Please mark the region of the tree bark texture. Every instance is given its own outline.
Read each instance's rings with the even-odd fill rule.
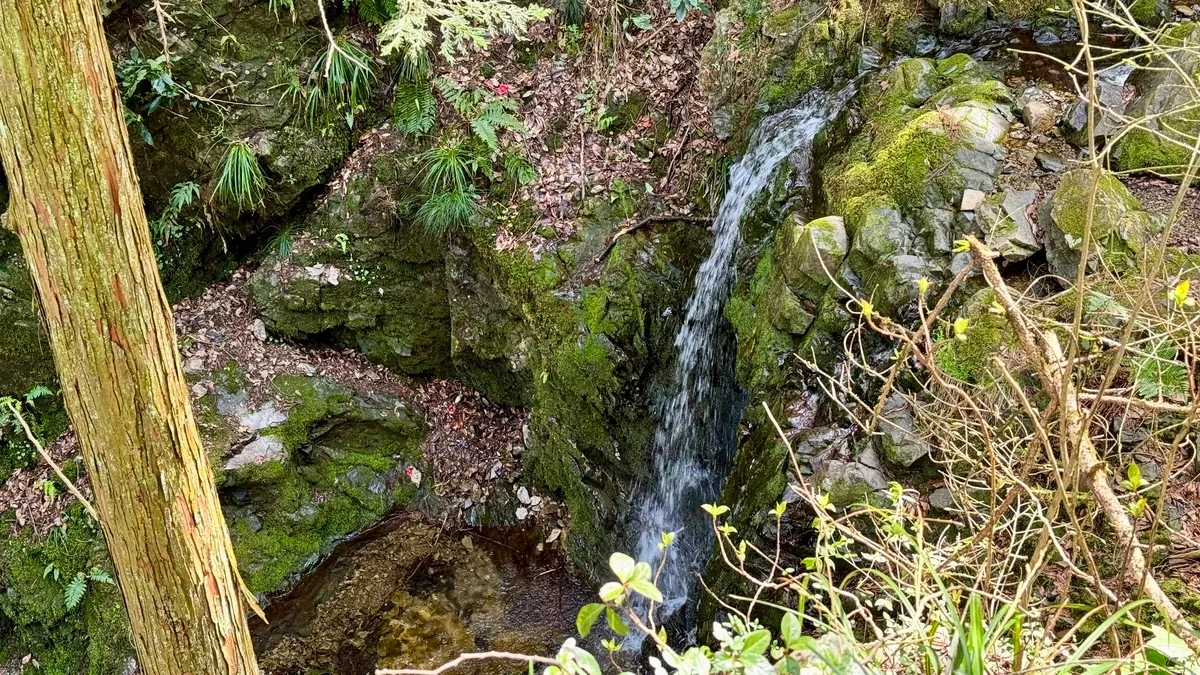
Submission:
[[[200,441],[178,352],[174,326],[158,273],[99,10],[95,0],[0,0],[0,157],[10,184],[9,223],[18,232],[46,322],[67,410],[80,438],[85,462],[128,613],[141,671],[148,675],[252,675],[258,672],[244,613],[255,604],[240,580],[207,458]]]

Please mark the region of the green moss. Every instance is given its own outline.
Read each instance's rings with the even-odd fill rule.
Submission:
[[[944,372],[958,380],[979,383],[988,383],[995,379],[996,373],[992,363],[993,358],[1001,353],[1002,348],[1016,346],[1015,337],[1005,317],[989,311],[996,297],[991,289],[982,289],[968,301],[961,314],[970,321],[963,340],[950,335],[936,341],[934,359]]]
[[[44,539],[23,531],[12,537],[0,538],[0,632],[0,664],[30,653],[40,662],[41,672],[56,675],[112,675],[122,672],[132,653],[127,622],[119,594],[114,587],[91,581],[80,605],[70,611],[65,607],[65,585],[79,572],[88,572],[94,567],[110,569],[100,534],[90,527],[81,507],[73,506],[68,509],[64,527],[56,528]],[[0,527],[6,530],[12,526],[12,515],[0,515]]]
[[[246,384],[246,380],[245,376],[237,362],[231,360],[222,368],[214,373],[213,378],[214,383],[221,388],[228,394],[238,394],[245,390]]]
[[[268,594],[282,588],[300,571],[314,563],[340,539],[374,522],[391,507],[412,505],[422,493],[403,473],[404,466],[419,465],[423,423],[398,401],[389,397],[358,395],[328,379],[281,376],[274,381],[275,388],[293,401],[286,422],[267,431],[285,444],[289,458],[248,465],[224,476],[223,504],[240,567],[251,591]]]
[[[19,255],[19,244],[15,236],[0,228],[0,324],[6,328],[0,335],[0,363],[5,364],[0,370],[0,395],[21,396],[37,384],[55,387],[57,380],[49,347],[34,310],[33,290],[24,261]]]

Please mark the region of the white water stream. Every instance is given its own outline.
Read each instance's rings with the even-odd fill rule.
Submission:
[[[674,341],[678,351],[673,392],[663,407],[654,442],[654,475],[650,477],[638,515],[638,559],[657,567],[661,554],[659,547],[662,532],[677,532],[658,585],[665,599],[661,615],[669,616],[686,604],[693,579],[705,562],[712,544],[711,533],[702,520],[693,521],[702,504],[717,499],[726,476],[713,468],[724,466],[733,448],[710,447],[722,435],[704,427],[720,417],[705,409],[712,401],[716,375],[730,366],[717,360],[725,357],[718,347],[724,307],[735,277],[734,254],[740,239],[740,224],[782,161],[790,158],[802,187],[807,188],[811,180],[812,146],[815,136],[854,93],[849,86],[835,95],[814,91],[796,107],[764,119],[744,155],[730,170],[728,189],[713,226],[714,237],[711,252],[698,271],[684,322]]]

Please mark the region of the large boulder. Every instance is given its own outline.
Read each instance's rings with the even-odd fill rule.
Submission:
[[[325,377],[279,375],[268,384],[275,397],[251,407],[236,370],[217,377],[214,389],[196,403],[208,451],[214,457],[223,508],[242,574],[252,592],[268,595],[286,586],[300,572],[316,563],[337,541],[377,521],[389,508],[414,505],[422,493],[420,448],[426,429],[420,414],[394,395],[357,392]]]
[[[1096,184],[1094,205],[1092,209],[1091,248],[1087,256],[1089,271],[1095,271],[1101,264],[1118,275],[1136,267],[1142,252],[1162,231],[1162,221],[1143,210],[1135,196],[1114,175],[1103,173]],[[1038,213],[1038,221],[1043,237],[1048,264],[1053,273],[1069,281],[1075,280],[1082,255],[1083,238],[1092,194],[1093,175],[1089,169],[1080,169],[1064,175],[1055,191],[1044,199]]]
[[[393,149],[375,156],[373,167],[332,191],[299,232],[287,234],[290,244],[275,248],[251,279],[250,292],[268,329],[289,338],[336,342],[357,348],[371,359],[406,374],[448,373],[450,353],[450,310],[445,269],[445,246],[439,238],[423,232],[410,218],[399,217],[400,205],[411,197],[416,152],[392,139]]]
[[[1124,171],[1144,171],[1178,177],[1185,171],[1200,131],[1200,111],[1196,111],[1194,89],[1200,74],[1200,22],[1187,22],[1168,27],[1159,39],[1163,49],[1170,53],[1170,62],[1165,57],[1153,58],[1147,68],[1138,72],[1134,80],[1139,95],[1129,105],[1127,115],[1132,118],[1145,120],[1144,128],[1133,129],[1117,145],[1114,156],[1120,169]]]

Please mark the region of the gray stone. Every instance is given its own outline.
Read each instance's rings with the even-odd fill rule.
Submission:
[[[779,235],[777,263],[790,289],[800,298],[815,302],[819,301],[830,284],[830,276],[837,270],[849,249],[849,242],[843,219],[839,216],[828,216],[802,224],[794,213]]]
[[[1026,102],[1021,108],[1022,120],[1027,127],[1034,132],[1045,134],[1051,132],[1057,123],[1057,108],[1044,100],[1034,99]]]
[[[261,342],[265,342],[268,337],[266,326],[262,319],[255,319],[251,326],[251,331],[254,337]]]
[[[879,428],[882,433],[875,438],[887,462],[906,468],[928,454],[930,447],[915,431],[911,408],[904,396],[894,393],[888,398],[883,407]]]
[[[814,482],[820,492],[828,497],[830,501],[835,507],[842,508],[865,501],[873,503],[885,503],[888,480],[881,471],[866,466],[857,462],[847,462],[839,460],[830,460],[823,463],[814,473]]]
[[[1118,67],[1102,71],[1096,79],[1098,96],[1102,109],[1108,112],[1097,111],[1093,135],[1097,137],[1107,137],[1120,129],[1122,125],[1119,115],[1124,115],[1127,105],[1125,94],[1125,83],[1129,73],[1128,69]],[[1089,104],[1084,100],[1079,100],[1070,110],[1065,120],[1066,128],[1072,132],[1071,139],[1076,144],[1084,147],[1088,145],[1086,135]]]
[[[1200,22],[1190,21],[1166,27],[1158,40],[1170,54],[1170,62],[1163,56],[1156,56],[1133,77],[1138,94],[1128,106],[1128,117],[1143,120],[1144,128],[1133,129],[1118,143],[1113,156],[1122,171],[1150,170],[1157,174],[1181,176],[1191,156],[1191,148],[1200,129],[1200,117],[1195,108],[1194,86],[1200,75]]]
[[[240,417],[240,425],[252,431],[257,432],[263,429],[281,424],[287,420],[287,416],[277,408],[274,402],[270,401],[257,410],[244,415]]]
[[[965,211],[972,211],[976,210],[986,197],[985,193],[979,190],[973,189],[966,189],[963,192],[960,202],[960,210]]]
[[[1006,190],[989,198],[979,207],[977,224],[984,233],[984,238],[988,246],[1000,253],[1005,260],[1014,262],[1026,259],[1041,249],[1036,237],[1033,223],[1029,216],[1029,210],[1036,201],[1037,193],[1033,191],[1014,191]]]
[[[934,490],[929,497],[929,503],[931,508],[935,510],[944,512],[953,510],[956,505],[953,495],[949,489],[942,487]]]
[[[233,471],[247,466],[264,464],[269,461],[277,460],[282,461],[287,458],[287,452],[282,442],[271,436],[261,436],[248,443],[243,449],[226,461],[224,467],[225,471]]]
[[[251,514],[246,517],[245,521],[247,526],[250,531],[256,533],[262,530],[263,526],[261,518],[254,514]]]
[[[1036,164],[1043,170],[1052,173],[1056,173],[1065,169],[1065,160],[1057,155],[1046,153],[1038,153],[1035,157]]]

